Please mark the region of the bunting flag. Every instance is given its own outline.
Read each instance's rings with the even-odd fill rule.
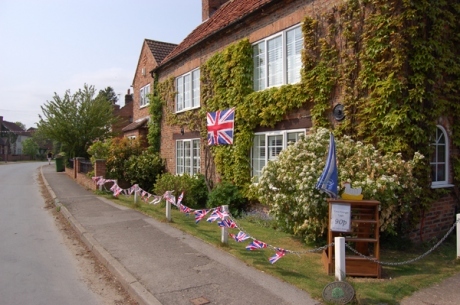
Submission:
[[[174,194],[173,196],[171,191],[166,191],[164,195],[163,196],[164,199],[174,205],[176,205],[176,200]]]
[[[246,247],[247,250],[255,250],[265,248],[267,247],[267,244],[261,241],[255,240],[255,239],[247,246]]]
[[[186,216],[190,216],[189,215],[192,210],[192,209],[180,203],[180,205],[179,203],[180,211],[186,214]]]
[[[273,264],[286,254],[286,250],[279,248],[277,248],[277,251],[274,256],[270,257],[269,260],[270,263]]]
[[[236,235],[231,233],[229,234],[235,241],[240,242],[241,242],[250,238],[247,234],[242,231],[238,231],[240,232]]]
[[[237,226],[235,222],[231,219],[230,218],[226,218],[222,220],[223,221],[218,222],[219,227],[238,228],[237,227]]]
[[[219,209],[215,209],[213,213],[211,215],[207,220],[209,222],[213,222],[219,219],[224,220],[226,216],[227,218],[229,215],[229,214],[225,212],[223,212]]]
[[[155,205],[159,203],[160,201],[161,203],[162,196],[154,195],[153,196],[153,200],[148,203],[153,204]]]
[[[337,198],[338,190],[337,192],[338,186],[338,173],[336,159],[336,151],[334,137],[332,133],[330,133],[329,151],[325,166],[321,175],[316,185],[316,189],[317,189],[326,193],[333,198]]]
[[[219,144],[229,145],[233,144],[234,128],[235,108],[232,108],[224,110],[219,110],[215,112],[207,112],[207,123],[208,141],[208,145],[221,145]]]
[[[195,213],[195,221],[197,225],[198,223],[198,222],[204,218],[210,210],[195,210],[194,215]]]
[[[176,205],[179,206],[180,206],[184,196],[184,192],[183,191],[179,197],[178,197]]]

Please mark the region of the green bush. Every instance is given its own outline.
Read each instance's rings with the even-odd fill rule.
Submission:
[[[152,153],[148,151],[144,151],[138,156],[134,155],[130,156],[128,160],[124,164],[125,171],[124,172],[124,179],[133,185],[137,184],[143,189],[149,192],[152,191],[157,177],[165,171],[165,163],[163,159],[161,159],[158,153]]]
[[[225,182],[220,183],[209,193],[208,200],[206,206],[208,208],[212,208],[224,205],[228,205],[230,213],[234,216],[237,217],[241,216],[246,209],[248,205],[248,199],[244,198],[241,191],[239,187],[229,182],[223,181]]]
[[[178,176],[166,173],[158,177],[154,189],[155,195],[163,195],[167,191],[174,191],[173,193],[177,198],[184,191],[184,197],[182,203],[186,206],[194,209],[199,208],[205,208],[208,193],[204,177],[203,175],[189,176],[191,175],[186,174]]]

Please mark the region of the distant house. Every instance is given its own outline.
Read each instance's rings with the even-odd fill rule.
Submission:
[[[135,138],[141,136],[146,138],[148,132],[149,112],[149,96],[152,91],[153,81],[151,70],[158,66],[161,62],[177,45],[175,44],[147,39],[145,39],[142,46],[132,85],[133,89],[133,101],[132,105],[133,113],[132,121],[122,129],[124,137]]]
[[[121,106],[113,103],[113,114],[117,119],[116,123],[112,127],[112,131],[115,137],[123,137],[123,128],[124,128],[133,122],[133,96],[129,89],[128,89],[127,93],[124,99],[124,105],[120,107]]]
[[[3,155],[6,151],[12,155],[19,155],[19,156],[23,155],[23,148],[22,143],[27,139],[31,137],[31,134],[23,129],[15,123],[3,120],[3,116],[0,116],[0,129],[3,145]]]
[[[458,61],[458,50],[450,48],[444,55],[457,54],[440,65],[434,63],[429,67],[410,69],[411,61],[403,56],[414,56],[414,52],[429,52],[437,60],[437,52],[445,49],[426,45],[431,40],[419,41],[423,48],[411,46],[414,38],[398,40],[400,34],[409,35],[402,22],[380,22],[394,17],[396,13],[389,8],[359,1],[247,0],[202,0],[202,23],[195,29],[159,63],[148,40],[144,42],[134,81],[134,123],[123,129],[126,136],[139,136],[148,119],[146,94],[152,90],[150,68],[155,81],[153,90],[163,99],[160,154],[165,159],[167,171],[174,174],[204,174],[216,182],[220,176],[236,183],[248,183],[259,176],[264,166],[271,160],[275,160],[281,151],[315,125],[342,128],[343,133],[366,139],[378,145],[380,138],[385,138],[388,145],[403,145],[407,139],[414,145],[403,146],[412,153],[420,147],[435,151],[430,157],[431,183],[426,187],[446,189],[446,194],[421,216],[424,222],[425,238],[431,238],[444,231],[452,222],[456,209],[460,206],[455,196],[453,161],[459,157],[458,140],[452,138],[458,134],[460,112],[453,107],[459,103],[454,84],[457,75],[450,76],[452,72],[430,73],[430,69],[449,66],[449,61]],[[236,106],[235,143],[229,154],[223,154],[216,160],[206,141],[206,112],[222,110]],[[437,40],[455,25],[445,25],[437,27],[446,30],[436,34],[436,27],[419,27]],[[420,19],[406,21],[415,27],[426,19],[425,13],[420,11]],[[454,11],[447,1],[441,10],[434,10],[429,14]],[[436,103],[444,103],[444,113],[429,110]],[[441,22],[448,19],[430,14],[432,22]],[[379,105],[372,104],[377,96],[383,102]],[[430,93],[437,94],[438,100],[432,102]],[[400,141],[389,141],[396,136],[400,136]],[[443,88],[441,80],[451,84]],[[402,4],[396,11],[400,13],[404,9]],[[363,36],[371,27],[375,31]],[[419,75],[414,78],[414,69]]]

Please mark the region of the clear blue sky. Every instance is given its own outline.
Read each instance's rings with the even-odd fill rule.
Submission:
[[[0,115],[7,121],[24,123],[27,128],[36,126],[41,109],[45,102],[53,99],[55,93],[62,97],[67,89],[74,93],[85,84],[94,85],[97,92],[110,86],[120,95],[119,105],[124,103],[124,95],[131,86],[144,38],[173,43],[179,43],[195,28],[201,23],[201,0],[18,0],[0,0]]]

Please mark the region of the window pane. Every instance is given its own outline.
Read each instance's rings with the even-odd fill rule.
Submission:
[[[287,78],[287,83],[292,84],[290,83],[295,83],[300,82],[301,60],[301,52],[303,45],[303,38],[300,27],[294,29],[287,32],[286,42],[287,44],[286,54]]]
[[[190,74],[183,76],[184,82],[184,108],[190,108],[191,106],[191,78]]]
[[[141,88],[140,91],[140,106],[143,106],[145,102],[144,99],[144,88]]]
[[[184,141],[184,173],[192,174],[191,171],[191,145],[190,141]]]
[[[269,136],[268,139],[268,152],[269,150],[268,160],[275,160],[283,148],[283,136],[281,135],[278,135],[274,136]]]
[[[184,98],[183,95],[184,94],[183,89],[183,79],[184,78],[181,77],[177,78],[177,84],[176,88],[177,92],[176,107],[176,111],[180,111],[184,108],[183,99]]]
[[[200,70],[196,70],[192,72],[192,89],[193,87],[192,96],[193,94],[192,101],[192,107],[196,107],[200,106]]]
[[[200,141],[198,140],[193,140],[193,174],[196,174],[201,172],[200,165]]]
[[[150,84],[146,86],[145,87],[144,94],[145,98],[144,99],[145,104],[143,105],[145,105],[149,104],[149,100],[150,88]]]
[[[256,177],[260,176],[262,168],[264,167],[266,163],[265,154],[265,135],[255,135],[254,138],[253,142],[251,166],[252,166],[252,176],[256,176]]]
[[[268,86],[275,86],[283,84],[283,62],[282,57],[283,59],[282,37],[280,36],[275,38],[268,41],[267,46],[268,70]]]
[[[265,89],[265,44],[266,43],[262,42],[252,47],[254,48],[253,49],[253,53],[254,69],[254,90],[257,91]]]
[[[434,142],[430,145],[434,146],[434,150],[431,159],[430,163],[431,167],[431,176],[432,182],[438,182],[438,184],[443,183],[447,183],[448,178],[447,173],[448,175],[447,162],[447,141],[446,136],[443,130],[438,127],[436,131],[436,136]]]
[[[304,132],[296,132],[292,133],[288,133],[287,136],[287,140],[288,144],[290,143],[294,143],[298,141],[299,141],[301,135],[304,135]]]
[[[183,174],[184,170],[183,155],[183,142],[181,141],[177,141],[176,144],[176,174]]]

